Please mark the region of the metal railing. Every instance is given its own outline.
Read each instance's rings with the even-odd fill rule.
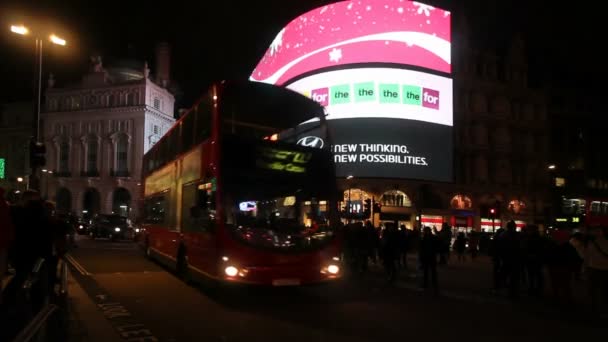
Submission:
[[[38,312],[25,328],[13,339],[13,342],[46,341],[50,341],[53,339],[49,336],[48,329],[49,331],[48,323],[53,315],[59,313],[59,307],[54,304],[48,304]]]
[[[67,298],[67,279],[68,273],[67,264],[60,258],[58,262],[57,272],[58,279],[57,283],[49,287],[48,280],[48,263],[40,257],[35,263],[33,268],[21,287],[19,296],[21,299],[19,303],[27,314],[25,319],[29,321],[21,330],[13,340],[13,342],[27,342],[34,341],[38,342],[62,340],[66,333],[65,318],[65,304],[64,299]]]

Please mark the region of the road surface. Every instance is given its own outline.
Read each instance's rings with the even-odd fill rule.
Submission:
[[[239,288],[217,294],[203,287],[186,284],[172,273],[146,258],[138,246],[131,242],[113,242],[82,237],[78,239],[79,247],[72,250],[69,258],[76,279],[118,333],[127,341],[375,341],[415,338],[430,341],[506,341],[597,340],[605,338],[607,330],[597,323],[590,323],[583,317],[530,309],[525,306],[493,301],[487,302],[453,298],[444,296],[436,297],[424,293],[386,284],[381,277],[367,277],[347,280],[337,285],[301,288],[283,288],[263,289]]]

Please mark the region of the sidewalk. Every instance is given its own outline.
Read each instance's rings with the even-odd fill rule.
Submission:
[[[493,281],[492,276],[492,263],[490,257],[482,255],[477,257],[473,262],[469,255],[465,262],[459,262],[453,255],[447,265],[438,266],[438,278],[441,295],[448,298],[481,302],[511,302],[503,292],[495,293],[492,290]],[[421,277],[416,270],[416,255],[410,254],[408,258],[408,272],[401,271],[394,286],[410,290],[420,291]],[[559,305],[552,297],[550,279],[545,275],[544,293],[541,298],[530,297],[527,293],[527,286],[522,284],[519,289],[521,295],[519,302],[547,308],[554,308]],[[584,281],[579,280],[573,282],[574,309],[584,310],[586,302],[586,290]],[[370,264],[370,275],[375,278],[383,280],[385,276],[383,266],[378,262],[377,264]]]
[[[69,315],[68,320],[68,341],[93,341],[91,342],[121,341],[122,339],[92,300],[74,278],[70,273],[68,279],[68,311]]]

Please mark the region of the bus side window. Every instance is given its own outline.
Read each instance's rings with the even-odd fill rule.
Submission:
[[[165,199],[162,195],[148,198],[144,200],[144,222],[150,224],[159,224],[161,225],[165,223],[165,216],[166,212],[165,207]]]
[[[183,186],[182,197],[182,230],[192,232],[212,232],[215,227],[214,193],[203,189],[199,189],[200,183],[193,183]]]

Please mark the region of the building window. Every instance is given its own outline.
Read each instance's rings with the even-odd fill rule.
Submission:
[[[153,132],[155,135],[159,134],[159,126],[157,125],[153,125]]]
[[[117,105],[117,103],[115,94],[110,94],[108,97],[108,106],[113,107]]]
[[[61,108],[65,111],[69,111],[71,108],[72,102],[70,97],[67,97],[63,99],[63,108]]]
[[[155,96],[153,104],[155,109],[160,110],[160,100],[157,96],[156,98]]]
[[[471,209],[472,207],[472,202],[471,198],[465,195],[459,194],[457,194],[452,198],[450,202],[450,206],[455,209]]]
[[[129,93],[127,96],[127,104],[128,106],[132,106],[136,105],[136,98],[135,93]]]
[[[509,202],[508,206],[508,210],[513,213],[517,214],[521,213],[525,210],[526,206],[526,204],[522,201],[517,200],[513,200]]]
[[[366,192],[360,189],[356,188],[351,188],[344,191],[343,195],[342,212],[347,215],[359,215],[363,214],[364,205],[364,201],[372,198]]]
[[[72,109],[79,110],[81,107],[81,98],[79,97],[73,97],[72,102]]]
[[[97,162],[98,144],[97,140],[95,137],[91,138],[90,138],[87,144],[87,156],[86,161],[87,159],[86,169],[89,173],[98,171],[97,170]]]
[[[60,148],[59,155],[59,172],[61,173],[65,173],[69,172],[69,158],[70,146],[67,137],[60,142],[59,150]]]
[[[117,172],[126,172],[128,169],[128,139],[126,135],[121,135],[117,142]]]
[[[411,207],[411,201],[409,197],[403,192],[398,190],[392,190],[384,193],[381,198],[380,201],[383,206],[409,207]]]

